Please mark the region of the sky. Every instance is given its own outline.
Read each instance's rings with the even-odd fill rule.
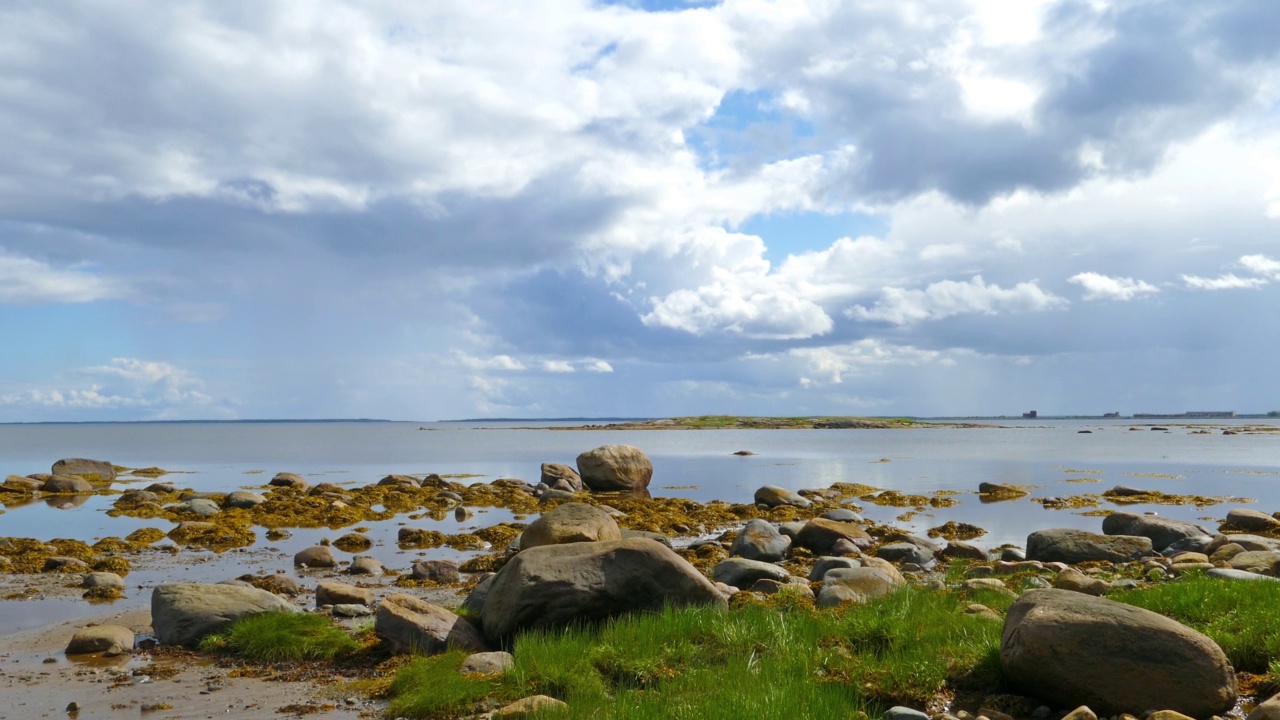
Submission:
[[[0,17],[0,422],[287,418],[652,417],[698,414],[938,416],[1280,410],[1280,3],[1251,0],[726,0],[722,2],[558,0],[6,0]]]

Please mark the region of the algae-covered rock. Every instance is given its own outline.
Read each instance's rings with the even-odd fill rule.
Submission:
[[[116,477],[116,471],[114,465],[110,462],[80,458],[67,458],[55,462],[51,469],[51,474],[55,476],[60,475],[74,475],[79,476],[90,482],[107,483],[114,481]]]

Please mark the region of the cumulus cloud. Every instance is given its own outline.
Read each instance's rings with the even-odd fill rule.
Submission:
[[[955,361],[944,352],[921,349],[912,346],[896,345],[873,339],[865,339],[852,343],[814,348],[798,348],[788,351],[788,355],[802,363],[801,385],[805,387],[816,384],[841,384],[849,373],[855,374],[877,366],[905,365],[910,366],[932,363],[950,364]]]
[[[609,362],[602,360],[598,360],[587,363],[584,368],[588,372],[602,374],[614,373],[614,367]]]
[[[185,418],[195,416],[229,417],[234,415],[228,403],[218,401],[205,392],[203,381],[188,371],[168,363],[129,358],[115,358],[107,365],[84,367],[65,373],[67,380],[76,382],[77,386],[33,389],[0,395],[0,406],[45,410],[146,410],[152,419]]]
[[[560,360],[547,360],[542,362],[542,368],[545,372],[552,373],[572,373],[576,371],[571,363]]]
[[[1215,278],[1209,278],[1191,275],[1181,275],[1182,280],[1186,287],[1191,289],[1212,291],[1234,289],[1255,289],[1267,284],[1269,280],[1262,278],[1243,278],[1234,274],[1228,273]]]
[[[881,299],[871,308],[856,305],[845,312],[849,317],[863,321],[878,321],[901,325],[905,325],[970,313],[978,313],[990,315],[1013,312],[1035,312],[1064,307],[1068,301],[1042,289],[1034,282],[1024,282],[1007,289],[995,284],[988,285],[979,275],[966,282],[944,281],[931,284],[922,290],[910,290],[894,287],[884,288]]]
[[[1127,277],[1113,277],[1094,272],[1083,272],[1068,278],[1068,282],[1081,285],[1084,289],[1083,299],[1087,301],[1106,300],[1128,301],[1145,296],[1160,293],[1159,288],[1146,282]]]
[[[120,280],[75,268],[59,268],[32,258],[8,254],[0,247],[0,304],[19,305],[31,305],[57,303],[84,303],[128,297],[128,286]]]
[[[465,367],[476,370],[521,371],[526,369],[522,362],[508,355],[497,355],[487,358],[474,357],[463,352],[455,351],[455,357],[459,363]]]
[[[1263,255],[1248,255],[1240,258],[1240,265],[1254,273],[1268,278],[1274,280],[1280,280],[1280,262]]]

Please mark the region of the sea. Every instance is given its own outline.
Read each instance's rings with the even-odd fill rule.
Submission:
[[[0,424],[0,475],[46,472],[61,457],[86,457],[137,468],[157,466],[173,472],[162,480],[198,491],[261,490],[276,472],[298,472],[311,481],[364,486],[392,473],[451,475],[466,484],[513,477],[537,484],[542,462],[573,464],[579,453],[608,443],[640,447],[654,463],[650,491],[653,496],[750,503],[757,488],[768,484],[796,490],[847,482],[929,496],[941,491],[953,492],[954,506],[924,510],[859,503],[865,518],[921,534],[950,520],[977,525],[988,532],[973,543],[990,549],[1007,543],[1022,546],[1030,532],[1055,526],[1100,531],[1101,519],[1088,510],[1122,509],[1199,522],[1212,530],[1233,506],[1280,511],[1280,432],[1249,432],[1249,426],[1280,430],[1280,418],[1199,421],[1060,419],[975,421],[986,426],[872,430],[830,429],[601,430],[576,427],[564,421],[390,422],[371,421]],[[141,527],[172,527],[167,521],[107,517],[113,495],[29,502],[1,496],[0,536],[95,540],[110,536],[122,537]],[[129,583],[139,589],[168,580],[221,580],[245,572],[292,572],[291,553],[349,530],[298,529],[288,540],[269,543],[261,536],[256,546],[219,554],[203,551],[198,563],[179,563],[129,574]],[[508,511],[493,507],[464,520],[392,520],[363,526],[376,545],[368,554],[400,570],[425,557],[462,559],[468,554],[446,549],[400,550],[394,535],[404,524],[454,533],[515,519]],[[1120,485],[1172,494],[1208,496],[1216,501],[1205,505],[1115,505],[1102,499],[1096,508],[1048,509],[1036,499],[1096,494]],[[981,503],[976,490],[983,481],[1027,487],[1028,497],[1000,503]],[[19,615],[0,601],[0,635],[20,628]],[[84,601],[67,601],[62,612],[81,613]],[[152,480],[138,479],[116,488],[145,487]],[[150,594],[139,591],[129,596],[138,603]]]

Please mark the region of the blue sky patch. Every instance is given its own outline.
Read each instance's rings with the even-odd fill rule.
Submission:
[[[831,214],[811,212],[762,215],[751,219],[739,228],[739,232],[756,235],[763,239],[767,247],[765,256],[776,268],[788,255],[826,249],[836,240],[843,237],[857,237],[867,235],[883,236],[889,229],[888,220],[882,216],[864,213],[851,213]]]

